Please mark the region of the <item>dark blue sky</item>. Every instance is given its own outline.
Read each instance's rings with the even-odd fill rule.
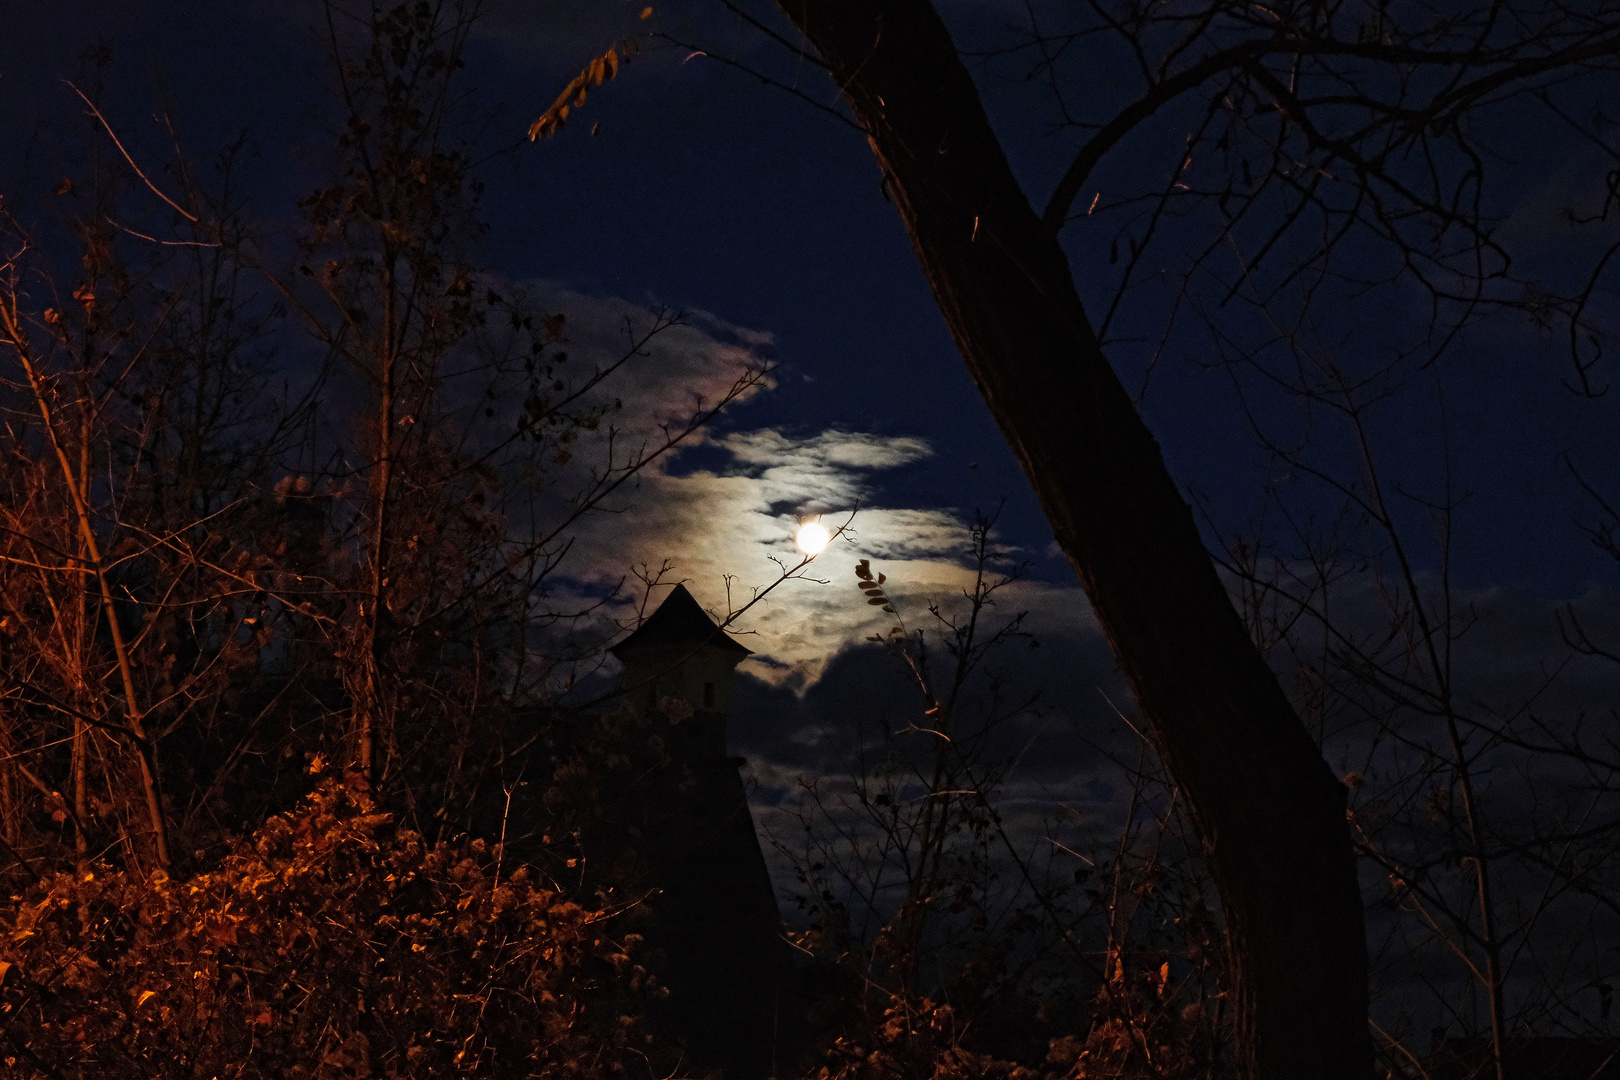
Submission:
[[[1010,496],[1004,531],[1036,558],[1036,573],[1057,582],[1068,570],[1046,554],[1046,525],[957,358],[860,135],[807,105],[707,58],[655,41],[616,83],[594,93],[576,122],[555,139],[490,163],[488,263],[504,275],[558,281],[583,292],[696,309],[774,336],[782,385],[724,423],[813,433],[831,425],[929,439],[934,456],[884,474],[879,502],[970,508]],[[25,5],[0,47],[6,154],[0,158],[0,178],[15,206],[51,183],[86,130],[62,78],[85,76],[84,51],[104,39],[115,61],[105,74],[113,117],[148,154],[165,151],[152,119],[156,101],[170,100],[187,152],[201,159],[244,131],[254,144],[252,194],[264,213],[291,221],[290,200],[316,182],[324,137],[308,123],[322,111],[319,6],[309,3],[127,5],[83,2]],[[1568,368],[1559,343],[1504,318],[1454,352],[1444,368],[1456,488],[1471,493],[1459,521],[1455,569],[1463,586],[1522,585],[1551,599],[1576,595],[1616,574],[1571,525],[1583,507],[1557,456],[1570,451],[1602,482],[1617,479],[1613,403],[1577,401],[1559,382]],[[1155,368],[1146,410],[1178,481],[1207,496],[1226,528],[1244,528],[1263,482],[1285,477],[1253,444],[1225,372],[1199,371],[1208,343],[1191,330],[1174,338]],[[572,71],[613,38],[646,27],[623,0],[573,0],[536,9],[496,2],[472,51],[471,81],[489,118],[487,146],[513,141]],[[976,68],[1015,165],[1039,203],[1061,169],[1075,137],[1049,129],[1050,99],[1010,61]],[[1408,487],[1436,481],[1434,387],[1416,379],[1381,417],[1377,446]],[[833,91],[812,69],[797,70],[701,2],[661,5],[652,25],[720,52],[734,50],[831,104]],[[1529,144],[1548,166],[1502,186],[1507,203],[1571,201],[1602,172],[1557,141]],[[966,48],[1005,41],[1022,5],[959,2],[942,5]],[[1114,274],[1087,223],[1069,230],[1081,291],[1100,309]],[[1161,174],[1152,130],[1098,184]],[[1139,386],[1145,357],[1127,324],[1113,356],[1129,386]],[[1585,244],[1560,246],[1552,224],[1524,245],[1528,258],[1589,254]],[[1084,74],[1099,96],[1130,94],[1128,78],[1110,78],[1106,61]],[[1281,429],[1293,423],[1294,405],[1260,397],[1260,416]],[[1387,299],[1344,310],[1349,326],[1387,316]],[[1141,337],[1162,308],[1143,304]]]

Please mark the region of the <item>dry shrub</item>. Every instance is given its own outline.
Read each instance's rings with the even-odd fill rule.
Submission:
[[[1092,1003],[1089,1030],[1084,1036],[1068,1035],[1051,1041],[1046,1064],[1049,1080],[1200,1080],[1221,1074],[1224,1033],[1219,1022],[1208,1017],[1206,1002],[1194,996],[1199,989],[1196,980],[1176,980],[1169,959],[1156,968],[1136,962],[1141,957],[1108,956],[1109,978]]]
[[[273,818],[214,871],[184,881],[115,870],[47,876],[17,898],[0,920],[0,1005],[4,1026],[0,1054],[8,1075],[20,1077],[470,1077],[477,1076],[594,1078],[644,1074],[655,1065],[653,1042],[638,1018],[638,1002],[658,990],[630,956],[636,939],[613,940],[605,916],[533,881],[522,867],[501,876],[500,853],[477,839],[432,845],[374,808],[362,780],[327,778],[296,812]]]
[[[1042,1072],[971,1050],[964,1042],[970,1025],[950,1006],[924,997],[896,996],[882,1013],[880,1022],[837,1037],[825,1052],[825,1063],[815,1075],[818,1080],[1023,1080],[1042,1080]]]
[[[1150,968],[1122,955],[1109,959],[1111,975],[1089,1006],[1087,1031],[1048,1039],[1045,1061],[1021,1063],[985,1052],[986,1025],[995,1021],[922,996],[868,994],[868,1005],[881,995],[887,1007],[861,1012],[823,1049],[820,1068],[810,1072],[818,1080],[1169,1080],[1202,1080],[1223,1074],[1221,1025],[1206,1015],[1206,1002],[1189,997],[1195,983],[1172,976],[1169,962]]]

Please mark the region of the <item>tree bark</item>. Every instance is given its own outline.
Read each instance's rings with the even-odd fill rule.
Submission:
[[[1019,460],[1081,582],[1199,832],[1221,902],[1233,978],[1236,1051],[1241,1075],[1260,1080],[1372,1076],[1363,913],[1342,785],[1330,771],[1232,605],[1156,443],[1108,363],[1084,312],[1056,234],[1040,221],[1015,179],[947,30],[927,0],[777,0],[782,10],[821,55],[865,130],[953,337],[982,395]]]

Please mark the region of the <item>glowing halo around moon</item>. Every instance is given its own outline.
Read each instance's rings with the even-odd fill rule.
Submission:
[[[820,553],[828,544],[831,538],[827,529],[818,523],[814,522],[807,522],[800,526],[795,536],[795,542],[798,548],[807,555],[814,556]]]

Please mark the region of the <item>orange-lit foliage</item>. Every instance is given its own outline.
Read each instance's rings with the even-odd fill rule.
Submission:
[[[984,1052],[987,1019],[971,999],[963,1010],[921,995],[870,993],[850,1010],[842,1031],[823,1047],[806,1080],[1204,1080],[1225,1073],[1220,1063],[1219,1031],[1209,1027],[1202,1002],[1184,1004],[1167,968],[1127,971],[1119,958],[1119,973],[1091,1002],[1085,1017],[1090,1030],[1049,1039],[1044,1061],[1023,1063]]]
[[[882,1012],[881,1020],[859,1033],[852,1032],[839,1036],[826,1050],[826,1062],[815,1075],[817,1080],[1046,1080],[1045,1072],[973,1051],[964,1045],[968,1024],[951,1006],[927,999],[896,995]]]
[[[630,954],[636,939],[611,938],[607,919],[534,882],[522,868],[503,876],[499,852],[476,840],[431,846],[375,809],[361,781],[325,780],[296,812],[273,818],[214,871],[185,881],[113,871],[47,876],[14,901],[0,923],[1,1071],[14,1077],[545,1077],[592,1078],[644,1074],[654,1066],[652,1040],[637,1020],[635,999],[658,992]]]

